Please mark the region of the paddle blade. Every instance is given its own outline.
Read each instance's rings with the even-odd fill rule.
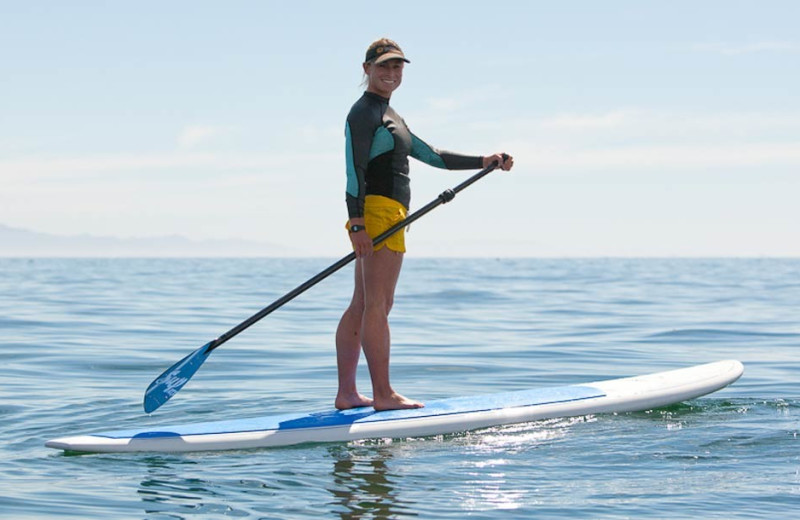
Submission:
[[[149,385],[145,393],[143,405],[146,413],[150,413],[156,410],[173,396],[184,386],[200,367],[204,363],[210,352],[209,348],[213,342],[210,342],[182,359],[164,372]]]

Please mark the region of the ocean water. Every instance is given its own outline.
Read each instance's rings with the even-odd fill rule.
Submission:
[[[556,260],[516,259],[455,260],[408,258],[405,263],[392,316],[392,381],[398,391],[423,400],[568,384],[648,373],[729,358],[742,360],[746,374],[729,388],[696,400],[648,412],[548,420],[436,437],[306,445],[289,448],[190,454],[126,454],[70,456],[44,447],[46,439],[91,431],[328,409],[335,393],[334,329],[351,293],[351,267],[333,275],[219,348],[175,399],[148,417],[141,409],[142,391],[162,370],[326,268],[332,259],[0,259],[0,517],[13,519],[238,518],[800,518],[800,259],[612,259]],[[361,390],[369,392],[366,369],[360,372]]]

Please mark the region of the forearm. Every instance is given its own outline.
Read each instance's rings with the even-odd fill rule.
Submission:
[[[412,133],[412,143],[411,156],[432,166],[445,169],[452,170],[478,169],[482,167],[484,158],[481,156],[466,155],[447,151],[439,150],[427,144]]]
[[[346,195],[346,202],[348,214],[348,218],[363,218],[364,210],[364,202],[363,197],[360,197],[352,195],[348,192]]]

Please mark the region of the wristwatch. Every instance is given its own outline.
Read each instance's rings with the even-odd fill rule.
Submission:
[[[361,231],[366,230],[366,226],[362,225],[353,225],[349,227],[349,232],[351,233],[355,233]]]

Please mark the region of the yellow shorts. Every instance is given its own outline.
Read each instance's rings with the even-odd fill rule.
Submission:
[[[367,234],[373,239],[406,218],[407,210],[402,204],[390,198],[378,195],[366,195],[364,209],[364,217]],[[406,252],[405,243],[405,227],[395,233],[387,239],[374,247],[375,252],[385,246],[393,251],[402,253]]]

